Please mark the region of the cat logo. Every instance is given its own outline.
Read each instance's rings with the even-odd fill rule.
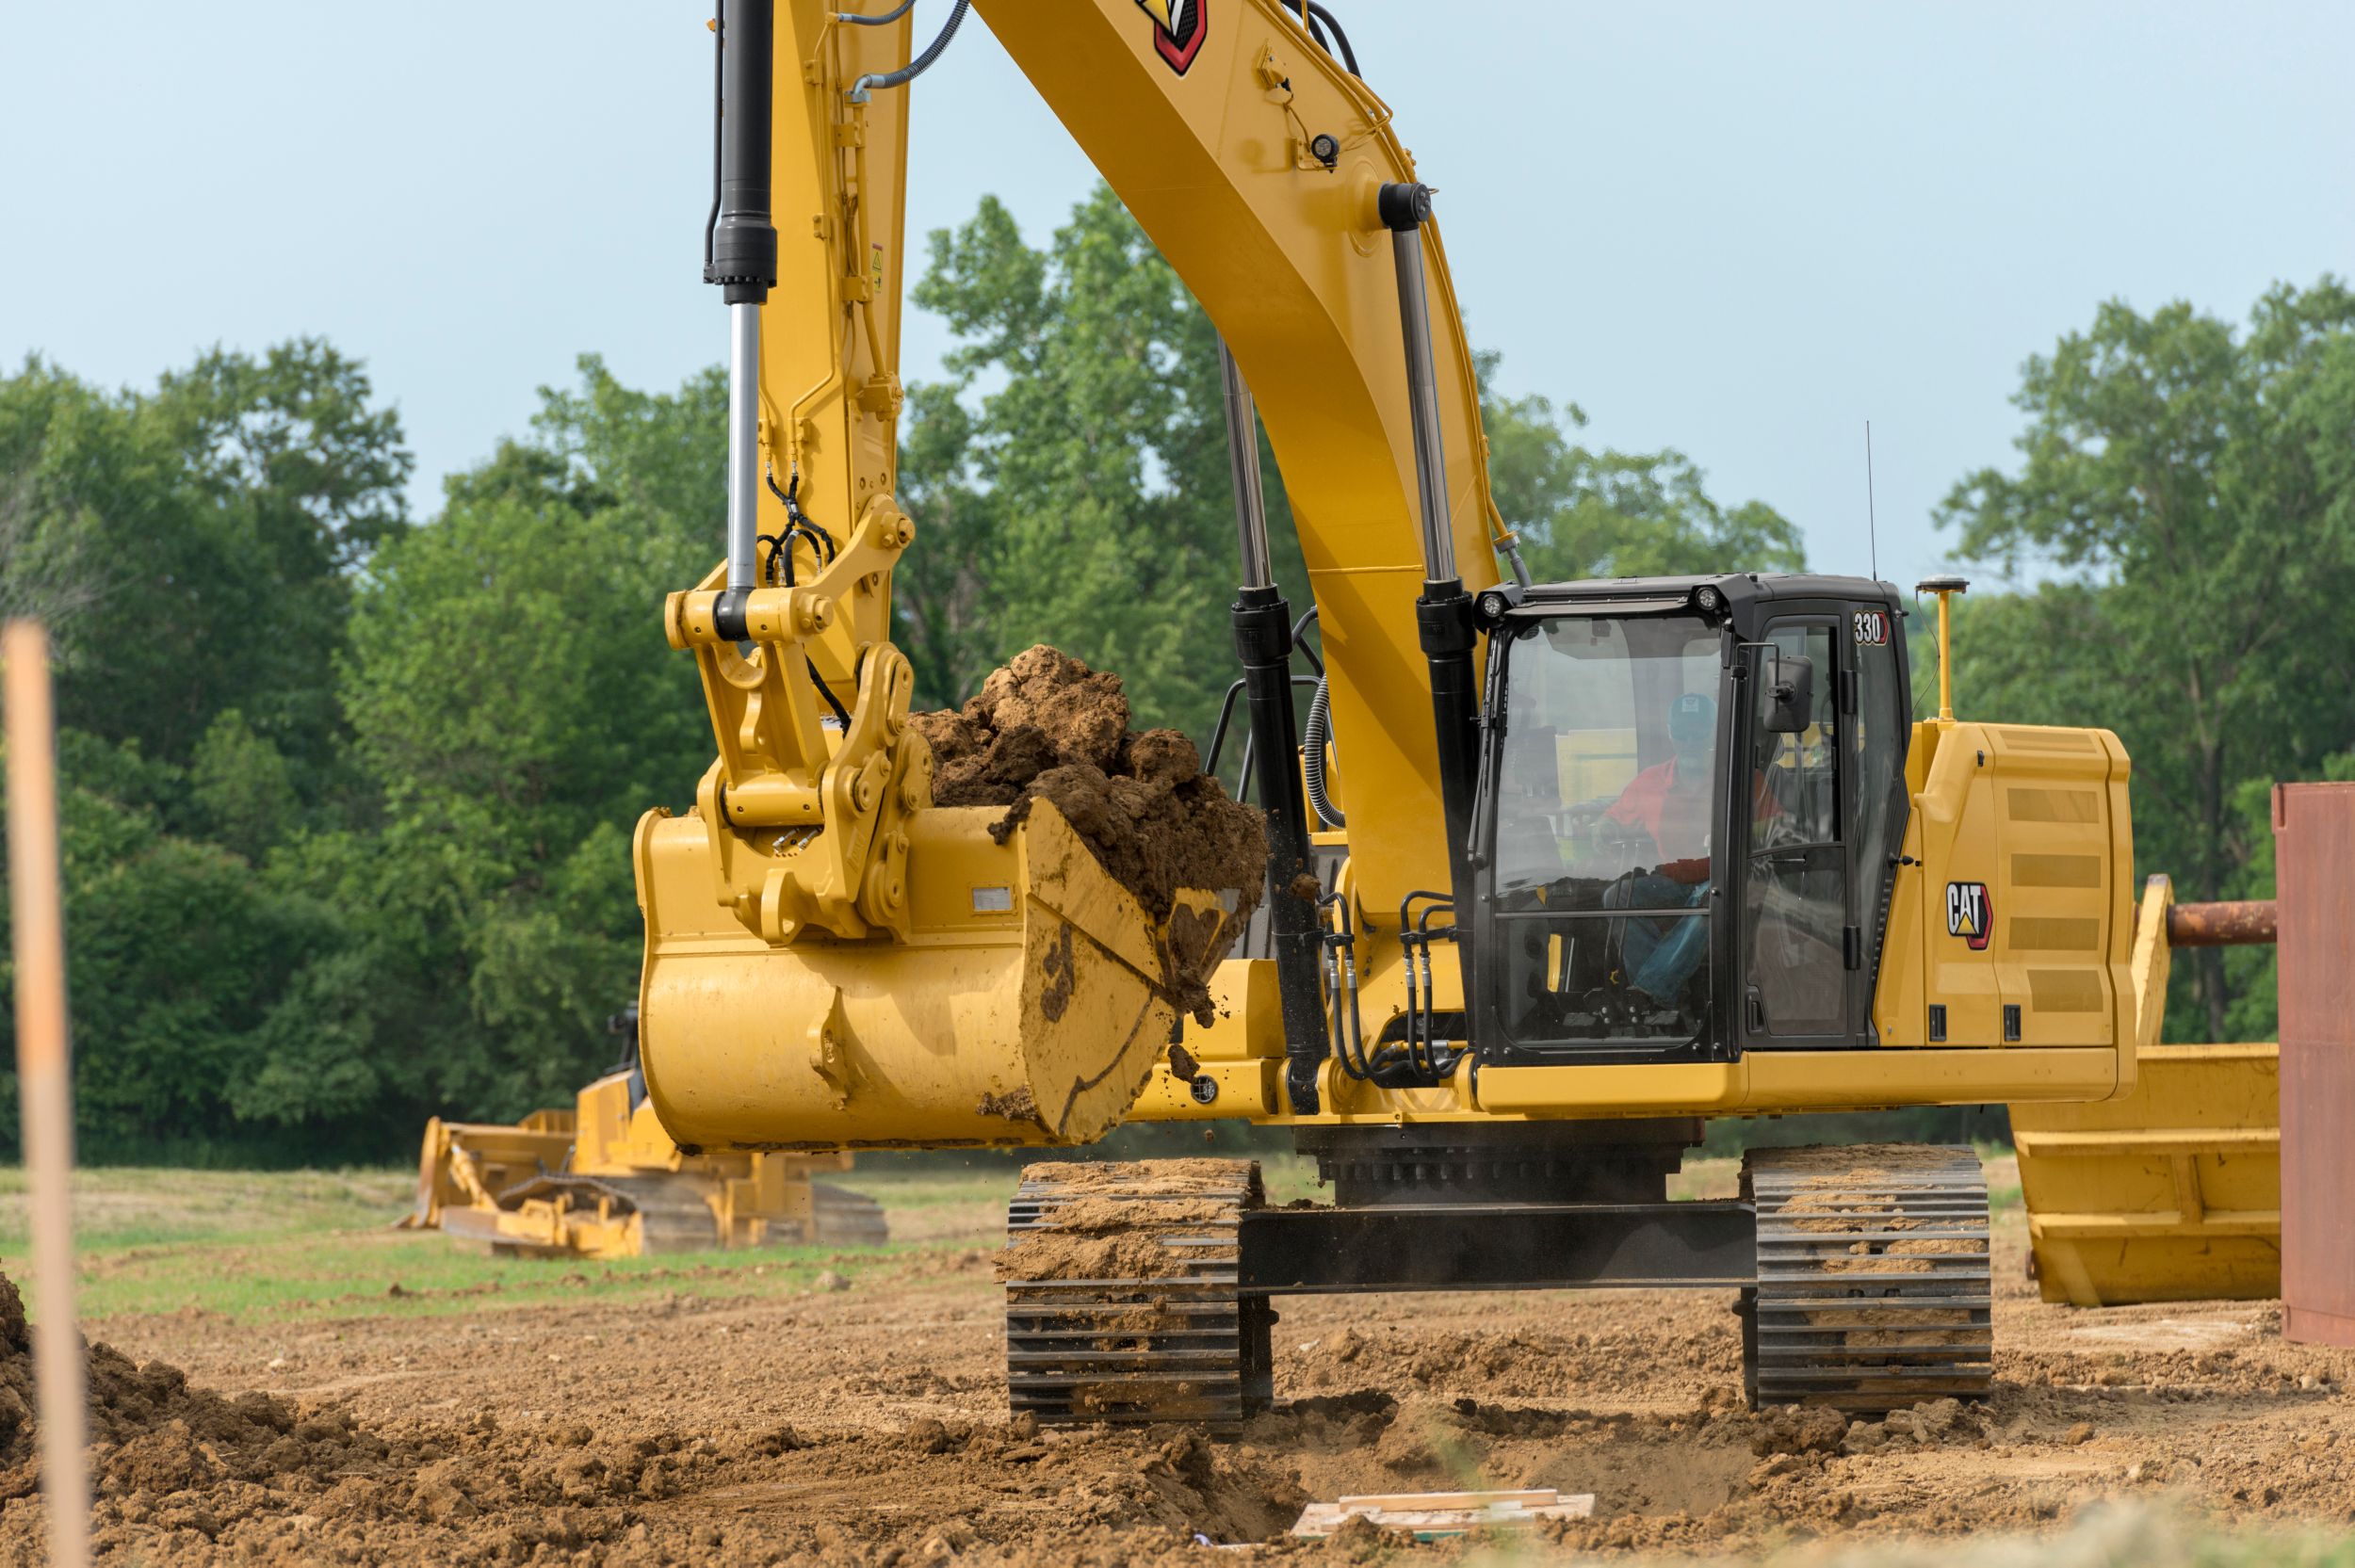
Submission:
[[[1950,935],[1962,937],[1972,951],[1985,950],[1989,946],[1992,931],[1991,900],[1986,884],[1978,882],[1949,882],[1946,889],[1947,925]]]
[[[1204,10],[1210,0],[1137,0],[1138,5],[1153,19],[1156,50],[1176,73],[1183,75],[1200,50],[1206,32]]]

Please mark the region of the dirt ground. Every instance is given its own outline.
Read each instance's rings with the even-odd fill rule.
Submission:
[[[2018,1209],[1998,1218],[1998,1391],[1985,1407],[1929,1406],[1872,1425],[1740,1410],[1737,1333],[1729,1293],[1547,1293],[1302,1299],[1279,1304],[1277,1408],[1230,1444],[1189,1433],[1040,1432],[1008,1423],[987,1213],[974,1206],[906,1217],[900,1234],[934,1243],[798,1294],[560,1304],[241,1327],[205,1314],[115,1317],[99,1334],[135,1362],[166,1361],[235,1402],[196,1398],[166,1373],[116,1367],[114,1430],[147,1434],[101,1453],[100,1544],[138,1561],[752,1562],[1117,1564],[1260,1560],[1438,1562],[1499,1548],[1473,1541],[1418,1545],[1360,1531],[1330,1544],[1210,1549],[1281,1537],[1305,1502],[1353,1493],[1527,1485],[1595,1494],[1594,1518],[1509,1549],[1527,1561],[1586,1554],[1750,1555],[1822,1537],[1860,1547],[1898,1535],[2054,1528],[2102,1497],[2158,1498],[2217,1524],[2346,1523],[2355,1514],[2355,1356],[2284,1343],[2273,1303],[2211,1303],[2076,1311],[2035,1300]],[[38,1561],[39,1500],[15,1495],[0,1510],[0,1562]]]

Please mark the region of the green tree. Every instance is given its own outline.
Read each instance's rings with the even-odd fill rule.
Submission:
[[[994,197],[962,228],[934,234],[930,265],[913,298],[943,315],[964,342],[947,360],[954,380],[913,395],[901,480],[928,558],[897,585],[928,701],[944,703],[966,695],[990,667],[1042,640],[1122,675],[1139,720],[1207,732],[1234,671],[1227,614],[1238,575],[1215,332],[1192,297],[1107,186],[1098,186],[1043,251],[1030,247]],[[1271,484],[1269,525],[1280,580],[1305,607],[1306,575],[1279,485]]]
[[[1973,713],[2117,729],[2132,754],[2138,870],[2173,875],[2181,897],[2209,900],[2245,892],[2263,842],[2235,800],[2245,786],[2316,774],[2355,731],[2355,638],[2338,609],[2355,589],[2355,293],[2328,277],[2307,289],[2278,285],[2256,303],[2245,332],[2179,301],[2145,315],[2116,300],[2100,307],[2091,327],[2026,362],[2016,403],[2027,417],[2017,473],[1982,470],[1956,485],[1938,519],[1957,531],[1957,554],[2014,575],[2026,568],[2049,580],[2011,599],[1969,605],[1956,678]],[[2218,1041],[2241,1021],[2224,955],[2211,948],[2182,967],[2198,1012],[2179,1025]]]
[[[1798,529],[1772,508],[1755,499],[1729,509],[1707,494],[1702,471],[1676,449],[1636,454],[1589,448],[1574,439],[1587,418],[1575,403],[1558,407],[1543,396],[1504,398],[1491,390],[1499,356],[1490,351],[1478,357],[1483,385],[1483,423],[1489,443],[1491,493],[1507,525],[1519,535],[1530,570],[1538,580],[1804,570],[1804,546]]]
[[[1227,614],[1236,574],[1223,401],[1212,325],[1107,187],[1098,186],[1044,249],[1030,247],[994,197],[961,229],[937,232],[916,301],[941,313],[964,342],[949,360],[953,380],[912,392],[901,442],[901,496],[923,531],[896,585],[901,622],[926,704],[948,705],[971,691],[990,668],[1032,641],[1046,640],[1122,675],[1142,720],[1206,731],[1234,671]],[[1484,397],[1493,488],[1502,515],[1522,536],[1533,571],[1546,576],[1795,569],[1804,562],[1798,530],[1762,502],[1728,509],[1708,496],[1699,469],[1677,451],[1628,455],[1577,444],[1583,412],[1536,396],[1511,399]],[[1303,610],[1310,600],[1289,505],[1263,435],[1261,457],[1276,578]],[[1497,361],[1480,358],[1485,390]]]
[[[691,659],[668,648],[660,625],[661,594],[702,574],[719,547],[720,469],[705,461],[723,429],[716,379],[701,375],[672,397],[630,391],[587,358],[577,389],[545,394],[533,442],[508,445],[482,466],[451,479],[443,514],[383,548],[354,619],[345,692],[362,765],[382,801],[371,831],[321,836],[302,847],[300,876],[331,886],[366,942],[382,991],[380,1035],[398,1038],[402,1080],[426,1107],[509,1116],[564,1097],[609,1055],[599,1025],[631,993],[640,938],[628,856],[629,831],[649,805],[687,806],[712,746]]]
[[[57,659],[64,861],[85,1145],[103,1156],[327,1148],[382,1091],[347,930],[336,908],[299,882],[274,881],[266,868],[275,848],[312,820],[365,809],[344,759],[336,674],[355,575],[405,524],[401,488],[410,467],[394,414],[374,405],[362,369],[322,343],[304,340],[252,356],[214,350],[148,391],[105,392],[34,359],[0,383],[0,605],[50,622]]]
[[[57,627],[59,722],[117,741],[138,739],[148,755],[186,764],[219,711],[235,707],[289,758],[312,799],[329,787],[339,723],[333,662],[342,647],[353,575],[379,544],[406,526],[402,492],[411,465],[394,412],[375,406],[362,367],[320,341],[303,339],[253,357],[215,348],[148,393],[106,394],[34,360],[0,385],[0,522],[10,547],[0,564],[0,598],[53,600],[66,610]]]

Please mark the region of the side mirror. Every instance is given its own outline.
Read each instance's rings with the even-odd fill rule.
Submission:
[[[1803,732],[1813,722],[1814,679],[1812,660],[1803,655],[1778,652],[1768,663],[1762,694],[1763,710],[1762,724],[1767,733],[1793,736]]]

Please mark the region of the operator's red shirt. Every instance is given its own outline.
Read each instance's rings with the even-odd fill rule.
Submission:
[[[1610,819],[1647,830],[1664,856],[1657,872],[1674,881],[1688,883],[1705,881],[1709,874],[1707,845],[1711,827],[1712,796],[1706,779],[1698,788],[1681,788],[1674,758],[1638,772],[1605,814]],[[1782,816],[1781,808],[1761,772],[1754,780],[1754,814],[1761,821]]]
[[[1621,824],[1643,827],[1650,835],[1665,860],[1705,857],[1710,826],[1712,793],[1706,777],[1695,787],[1681,787],[1674,758],[1638,772],[1605,814]]]

